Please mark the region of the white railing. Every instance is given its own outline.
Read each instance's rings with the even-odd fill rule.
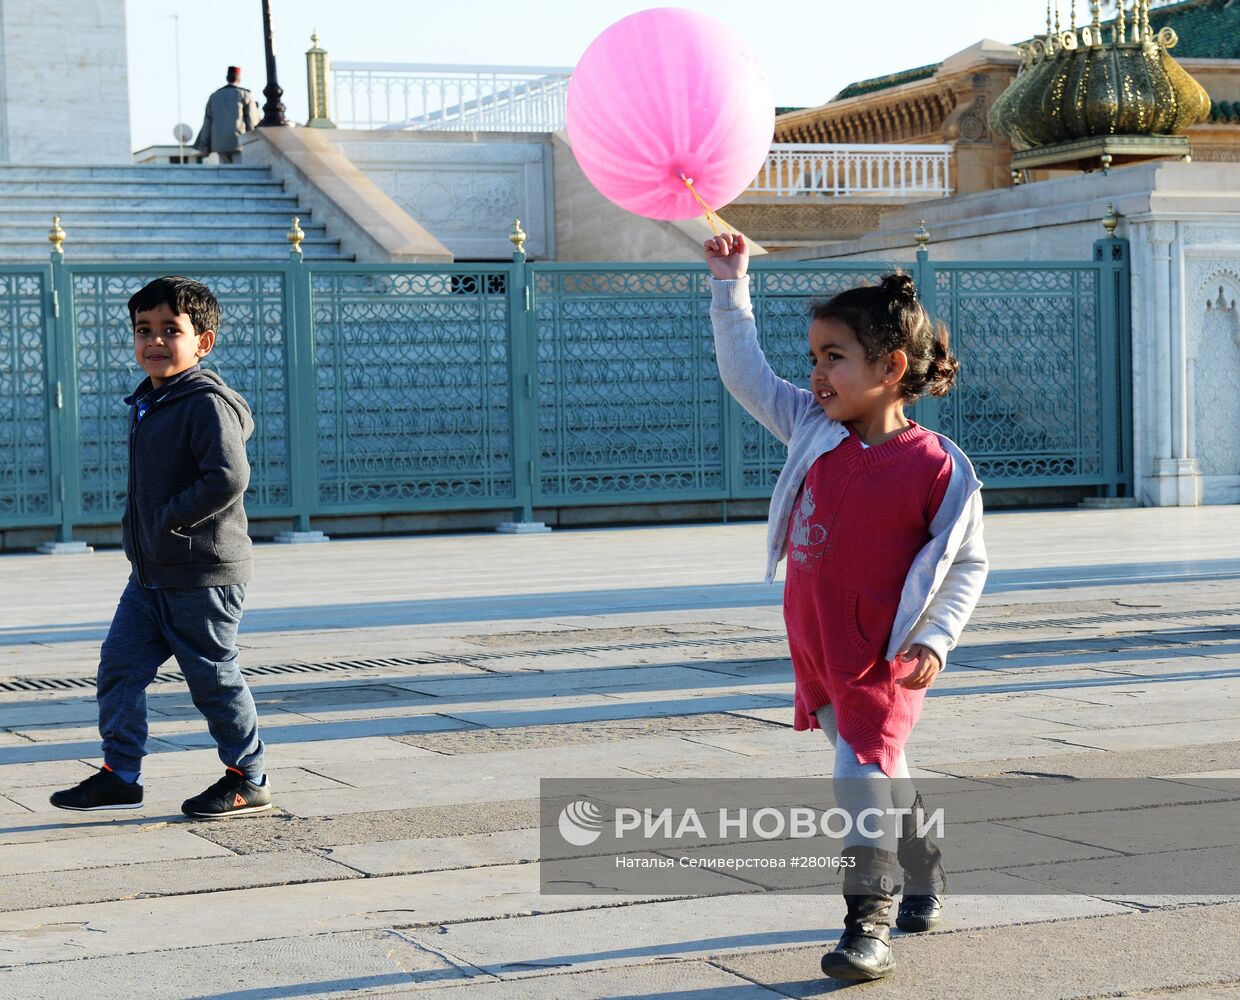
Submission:
[[[931,198],[951,194],[950,159],[952,147],[947,145],[793,144],[773,144],[764,167],[745,194],[786,196],[803,195],[824,195],[846,197],[878,196]]]
[[[565,101],[571,68],[341,62],[332,64],[332,107],[341,128],[471,131],[555,131],[565,128]]]

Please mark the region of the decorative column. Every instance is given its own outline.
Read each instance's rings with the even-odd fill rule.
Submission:
[[[330,118],[328,96],[329,69],[327,52],[319,46],[319,37],[316,32],[311,36],[312,48],[306,52],[307,90],[309,106],[309,119],[305,125],[314,128],[337,128]]]
[[[1150,364],[1146,399],[1152,410],[1154,429],[1152,500],[1158,506],[1196,506],[1201,504],[1202,484],[1197,462],[1192,453],[1192,389],[1190,381],[1183,300],[1182,268],[1177,242],[1178,226],[1171,222],[1152,222],[1145,233],[1150,246],[1149,294],[1146,330],[1134,330],[1134,336],[1143,338]]]

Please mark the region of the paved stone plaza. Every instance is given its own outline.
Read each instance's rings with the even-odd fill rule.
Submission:
[[[664,996],[692,1000],[814,996],[849,987],[820,978],[818,956],[839,935],[842,904],[837,896],[742,894],[674,899],[539,895],[537,790],[539,777],[802,777],[830,774],[831,757],[820,734],[794,733],[779,587],[761,585],[764,525],[748,524],[336,541],[327,546],[260,546],[242,630],[244,658],[261,712],[277,809],[268,815],[211,823],[185,821],[178,804],[216,778],[221,767],[182,683],[153,685],[146,805],[139,813],[77,814],[53,810],[48,794],[87,775],[99,758],[91,677],[100,643],[128,569],[115,549],[84,557],[0,557],[0,684],[22,678],[64,682],[0,695],[0,996],[7,998],[173,997],[260,998],[441,995],[447,1000]],[[972,627],[934,688],[908,752],[917,772],[975,783],[1062,782],[1073,777],[1165,776],[1184,783],[1240,774],[1240,506],[1203,508],[993,513],[986,517],[992,576]],[[942,931],[894,940],[899,967],[889,980],[857,988],[868,996],[932,998],[1159,996],[1240,998],[1240,898],[1115,895],[952,896]],[[1217,847],[1234,857],[1240,822]]]

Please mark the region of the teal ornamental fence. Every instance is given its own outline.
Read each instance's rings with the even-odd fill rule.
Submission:
[[[71,263],[54,251],[47,266],[0,266],[0,529],[49,527],[65,542],[77,527],[119,523],[126,481],[126,409],[121,401],[139,381],[125,301],[156,275],[181,271],[208,283],[221,300],[223,320],[210,365],[249,399],[255,415],[248,508],[252,518],[288,519],[298,531],[327,516],[508,509],[527,522],[539,507],[741,500],[767,497],[784,458],[783,448],[732,401],[718,381],[710,332],[708,276],[701,266],[527,262],[519,245],[511,263],[398,266],[305,262],[295,250],[287,262],[204,265]],[[988,487],[1085,486],[1110,497],[1132,494],[1127,242],[1107,237],[1089,262],[934,263],[923,246],[911,268],[928,309],[948,324],[963,371],[957,390],[944,399],[917,402],[913,418],[954,438],[973,459]],[[890,263],[753,263],[753,303],[764,348],[776,372],[802,385],[805,381],[807,304],[891,270]]]

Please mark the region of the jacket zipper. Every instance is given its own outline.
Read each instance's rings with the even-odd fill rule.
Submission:
[[[129,496],[134,508],[130,512],[130,521],[131,537],[135,560],[135,569],[139,583],[143,588],[147,586],[144,571],[143,559],[137,524],[136,498],[135,445],[136,435],[140,422],[137,418],[137,408],[136,403],[131,413],[131,423],[129,443]]]

